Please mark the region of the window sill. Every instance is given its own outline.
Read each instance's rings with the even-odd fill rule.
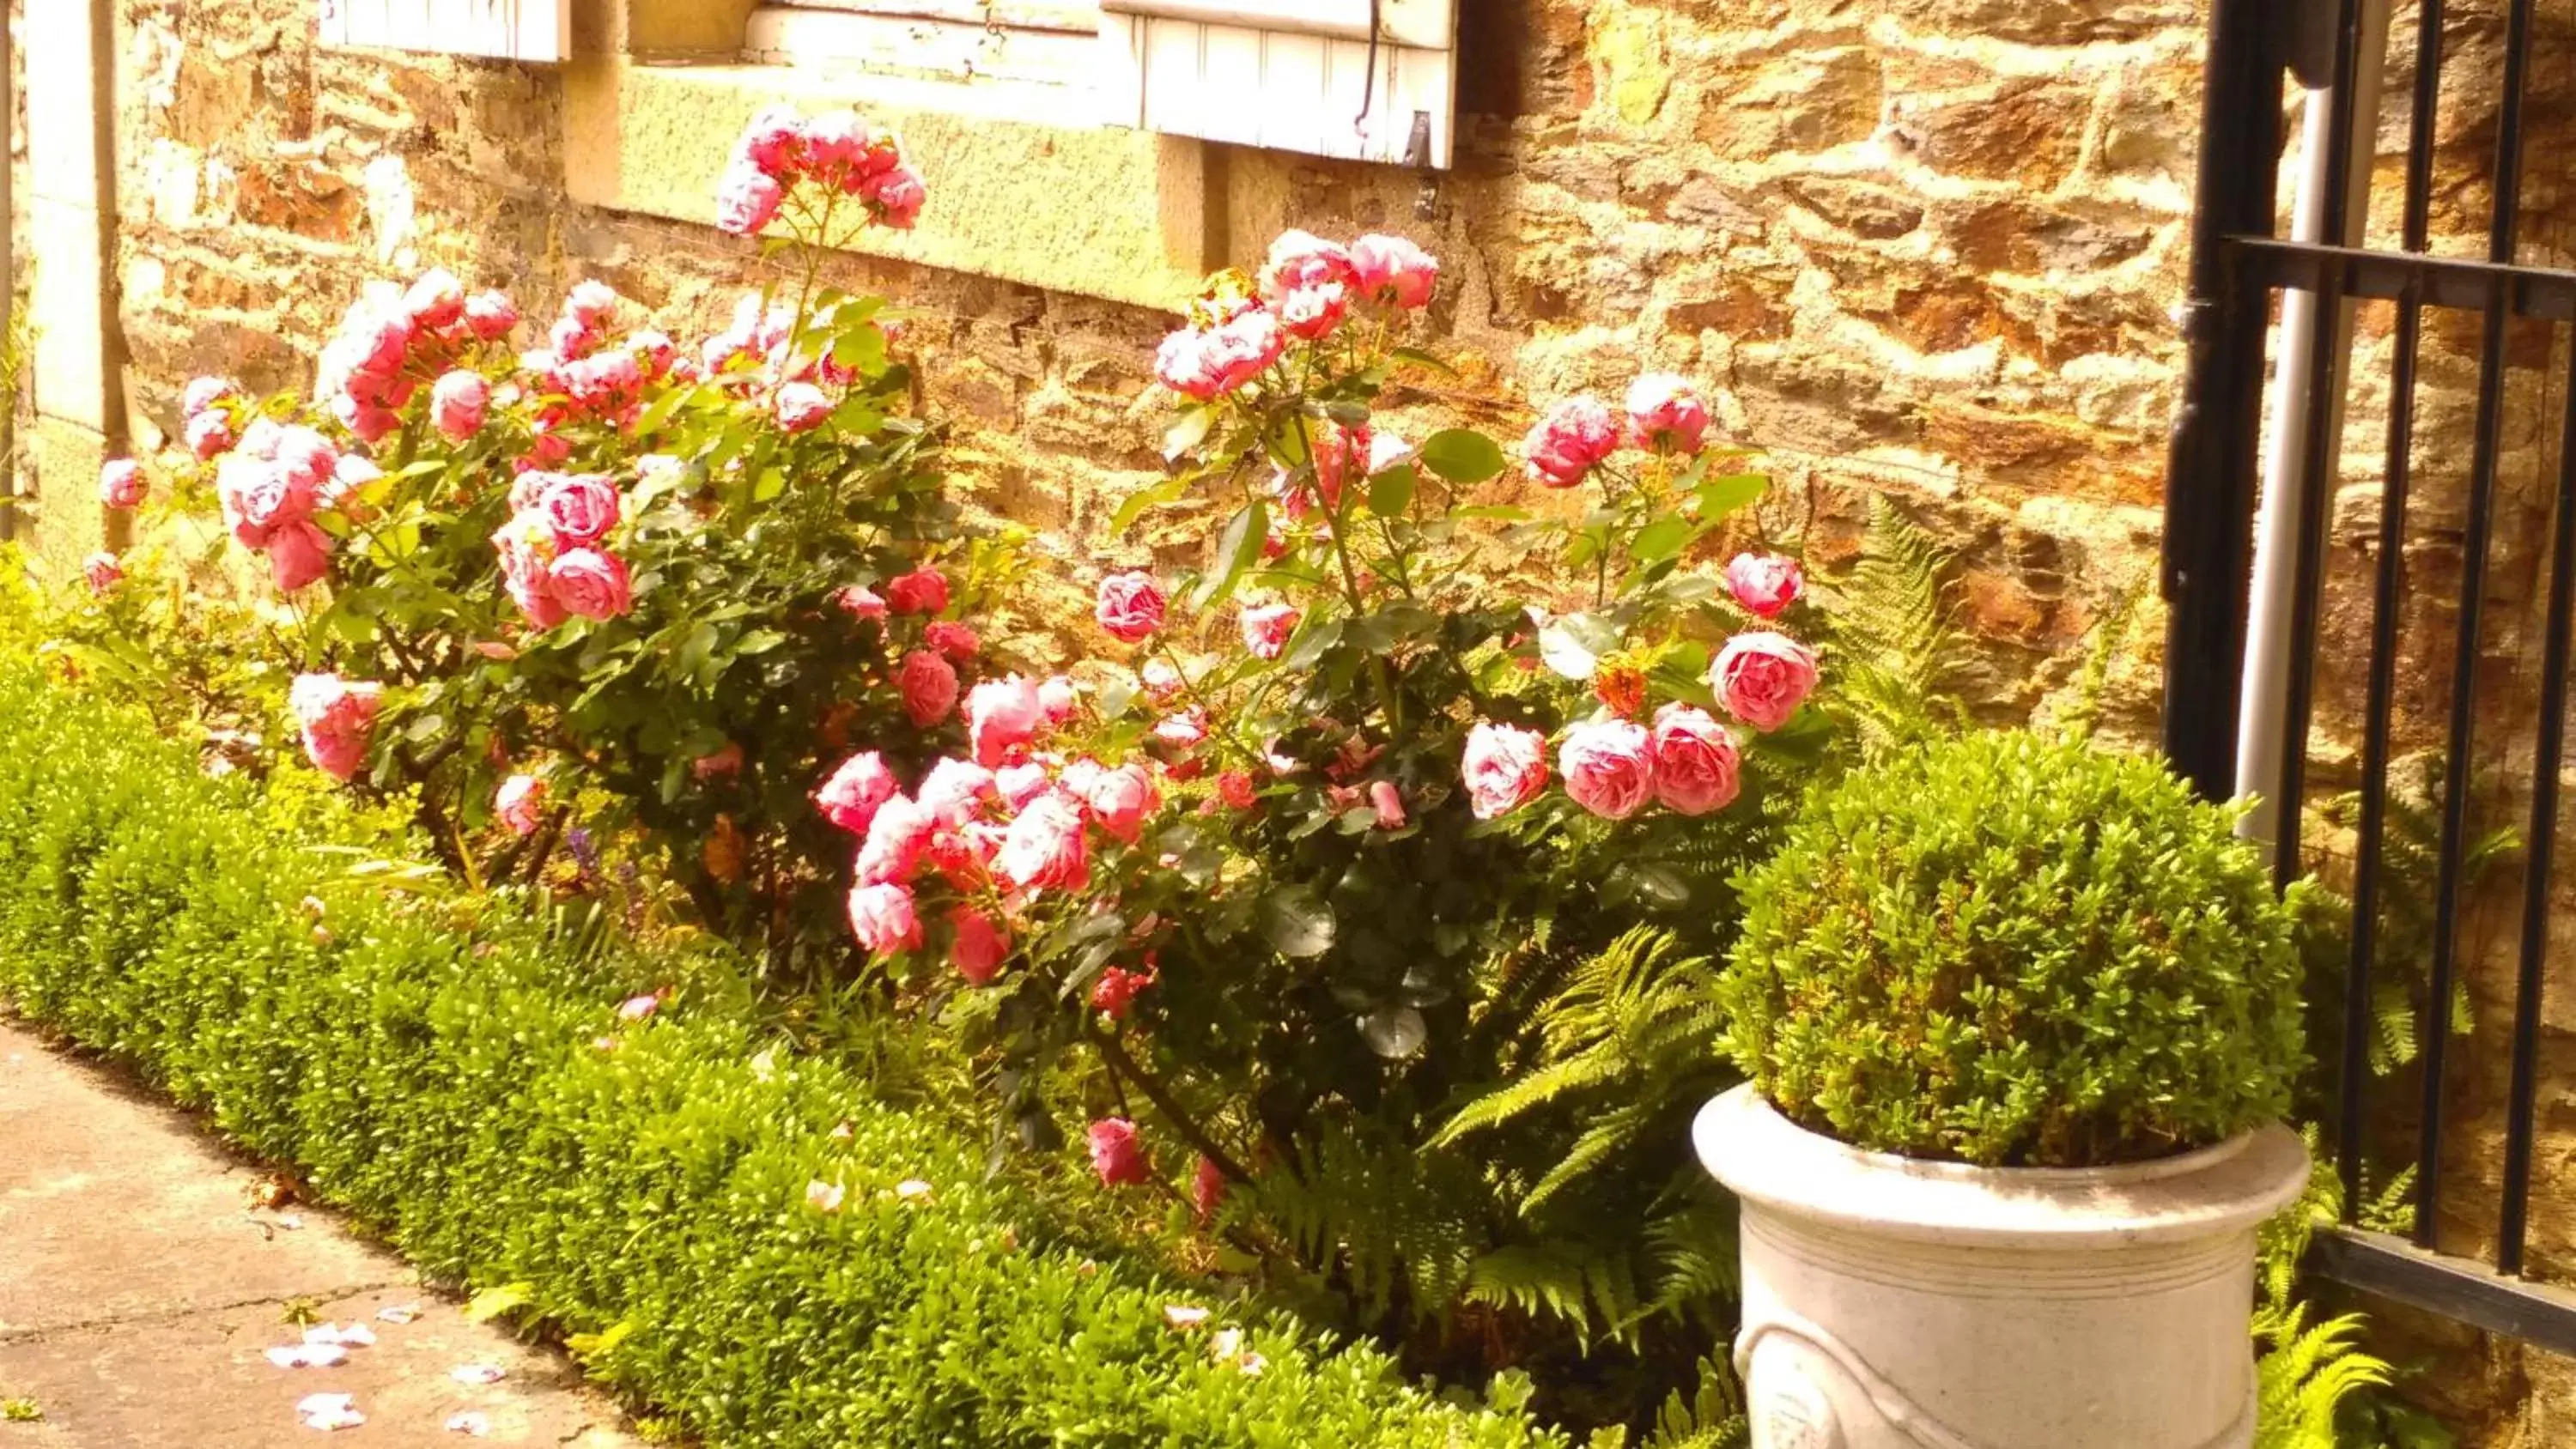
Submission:
[[[734,139],[758,110],[781,101],[811,112],[847,106],[898,132],[931,197],[915,231],[870,230],[854,250],[1064,292],[1165,309],[1179,309],[1214,264],[1207,253],[1209,193],[1202,142],[1140,131],[1068,122],[1064,87],[1000,82],[981,84],[833,73],[792,66],[640,64],[624,56],[589,55],[566,67],[565,81],[566,160],[569,192],[577,202],[712,225],[715,191]]]

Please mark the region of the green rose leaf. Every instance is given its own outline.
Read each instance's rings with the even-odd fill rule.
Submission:
[[[1588,613],[1574,613],[1550,622],[1539,631],[1542,660],[1553,670],[1568,679],[1585,680],[1593,676],[1600,657],[1618,649],[1622,641],[1618,628],[1607,620]]]
[[[1421,463],[1440,477],[1457,483],[1474,483],[1493,478],[1503,471],[1505,460],[1499,445],[1481,433],[1464,429],[1447,429],[1435,433],[1425,440],[1421,452]]]
[[[1308,887],[1294,886],[1269,893],[1262,898],[1260,915],[1262,931],[1272,947],[1286,957],[1301,959],[1319,956],[1331,948],[1337,936],[1337,923],[1330,907]]]

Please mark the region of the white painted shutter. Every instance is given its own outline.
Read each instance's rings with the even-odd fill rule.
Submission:
[[[1456,0],[1102,0],[1103,85],[1112,123],[1167,133],[1338,157],[1447,168],[1451,163],[1454,124]]]
[[[384,48],[555,63],[566,59],[570,43],[570,0],[319,0],[322,43],[335,46]]]

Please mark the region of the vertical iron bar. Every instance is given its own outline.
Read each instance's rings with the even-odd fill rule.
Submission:
[[[2448,1025],[2455,985],[2459,897],[2468,818],[2475,683],[2499,450],[2508,299],[2500,288],[2485,307],[2458,629],[2447,735],[2437,876],[2433,948],[2422,1081],[2422,1130],[2416,1184],[2417,1233],[2429,1239],[2438,1207],[2440,1154]],[[2488,260],[2509,265],[2513,260],[2518,216],[2524,97],[2534,6],[2533,0],[2511,0],[2493,186]]]
[[[2190,353],[2169,456],[2161,582],[2169,606],[2163,741],[2175,768],[2209,798],[2226,798],[2233,786],[2233,731],[2239,692],[2259,398],[2265,369],[2263,309],[2236,284],[2226,239],[2235,235],[2269,236],[2275,227],[2276,177],[2270,161],[2279,151],[2281,66],[2265,0],[2212,0],[2190,271],[2181,327]]]
[[[2366,695],[2361,811],[2353,900],[2351,953],[2345,974],[2346,1010],[2339,1085],[2338,1160],[2346,1222],[2355,1221],[2362,1205],[2363,1097],[2366,1085],[2379,908],[2379,880],[2384,856],[2395,672],[2402,600],[2403,552],[2409,500],[2414,403],[2422,325],[2421,283],[2410,280],[2398,303],[2386,466],[2373,593],[2372,640]],[[2401,247],[2419,255],[2428,246],[2432,155],[2439,100],[2444,0],[2420,0]],[[2415,1237],[2424,1247],[2434,1246],[2431,1214],[2418,1214]],[[2434,1030],[2447,1030],[2448,1011],[2438,1012]]]
[[[2571,331],[2568,385],[2557,491],[2541,700],[2513,1032],[2508,1127],[2499,1236],[2498,1271],[2518,1275],[2523,1269],[2534,1141],[2537,1051],[2549,922],[2549,900],[2570,659],[2571,607],[2576,605],[2576,501],[2576,331]]]
[[[2283,745],[2274,841],[2276,881],[2285,885],[2300,874],[2306,744],[2313,699],[2316,618],[2331,497],[2339,450],[2334,428],[2341,415],[2336,359],[2342,337],[2344,268],[2335,263],[2319,269],[2309,350],[2308,393],[2301,489],[2301,529],[2296,544],[2288,676],[2283,698]],[[2340,244],[2346,239],[2361,0],[2340,0],[2328,99],[2327,178],[2323,210],[2323,234]]]

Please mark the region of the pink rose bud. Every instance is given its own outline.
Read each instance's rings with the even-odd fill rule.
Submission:
[[[514,834],[524,837],[534,834],[540,826],[547,787],[542,779],[524,773],[511,775],[497,790],[493,802],[494,817]]]
[[[1194,1173],[1191,1196],[1196,1219],[1202,1224],[1208,1222],[1221,1202],[1226,1188],[1226,1181],[1223,1171],[1213,1159],[1201,1155]]]
[[[1154,634],[1165,621],[1166,599],[1149,574],[1133,571],[1111,575],[1101,582],[1094,617],[1111,636],[1127,643],[1138,643]]]
[[[901,576],[888,583],[885,591],[887,603],[895,614],[935,616],[945,611],[950,601],[950,587],[947,578],[935,569],[924,568]]]
[[[645,1021],[657,1013],[661,999],[656,993],[645,993],[628,998],[620,1004],[616,1014],[620,1020],[631,1023]]]
[[[450,440],[461,443],[474,437],[482,429],[490,397],[489,384],[479,373],[461,369],[447,372],[438,379],[432,391],[432,418],[439,431]]]
[[[1802,595],[1803,579],[1798,562],[1784,555],[1742,553],[1728,563],[1724,577],[1736,602],[1753,614],[1766,620],[1775,618]]]
[[[1113,770],[1100,770],[1081,793],[1099,827],[1108,835],[1131,845],[1139,840],[1145,821],[1161,808],[1162,798],[1151,771],[1143,764],[1132,761]]]
[[[487,290],[466,301],[464,317],[468,328],[477,339],[487,342],[498,342],[508,337],[518,324],[520,316],[517,306],[506,294],[497,290]]]
[[[1218,775],[1215,783],[1216,797],[1227,806],[1238,810],[1250,808],[1257,803],[1257,786],[1251,775],[1244,770],[1227,770]]]
[[[881,621],[887,617],[889,607],[886,601],[874,591],[863,586],[852,585],[844,588],[833,594],[834,605],[857,621]]]
[[[132,509],[140,505],[147,497],[148,485],[138,463],[129,458],[109,461],[102,469],[100,479],[100,498],[105,507],[122,510]]]
[[[815,793],[816,805],[834,826],[854,834],[864,834],[882,804],[896,794],[900,785],[878,751],[868,751],[845,760]]]
[[[1276,660],[1282,655],[1301,618],[1299,611],[1283,602],[1245,608],[1241,616],[1241,629],[1246,646],[1255,656],[1264,660]]]
[[[1721,650],[1710,671],[1709,681],[1727,712],[1759,731],[1768,732],[1787,724],[1819,680],[1816,656],[1802,644],[1776,632],[1756,631],[1733,636]]]
[[[1579,485],[1593,468],[1612,454],[1619,444],[1620,424],[1605,404],[1587,395],[1558,402],[1531,430],[1524,440],[1524,453],[1530,477],[1547,487],[1564,488]]]
[[[863,885],[852,890],[848,898],[848,912],[854,936],[863,948],[880,955],[892,955],[920,948],[924,940],[911,891],[900,884]]]
[[[1401,828],[1407,823],[1407,814],[1400,791],[1392,781],[1380,779],[1370,783],[1368,796],[1376,815],[1376,823],[1379,828],[1392,830]]]
[[[927,728],[945,718],[956,704],[960,688],[958,677],[952,665],[936,652],[915,650],[904,656],[897,668],[895,682],[908,717],[916,727]]]
[[[574,616],[594,620],[605,620],[626,614],[631,606],[631,587],[627,569],[617,556],[590,548],[576,548],[561,553],[548,568],[549,591],[562,608]]]
[[[951,963],[970,985],[981,987],[995,979],[1007,954],[1008,944],[1003,930],[988,917],[969,908],[958,907],[949,916],[953,932],[950,956]]]
[[[1651,735],[1655,798],[1679,814],[1697,817],[1733,803],[1740,790],[1740,755],[1731,734],[1713,716],[1694,706],[1676,702],[1665,704],[1655,715]]]
[[[205,410],[193,413],[187,419],[185,433],[187,444],[192,454],[200,461],[209,461],[230,449],[237,440],[230,419],[221,411]]]
[[[864,194],[871,206],[878,223],[892,229],[907,230],[914,226],[926,202],[926,189],[920,177],[908,167],[898,167],[870,177],[865,184]]]
[[[461,282],[451,273],[443,269],[433,269],[417,280],[405,296],[404,309],[415,327],[435,330],[447,327],[464,317],[466,296]]]
[[[201,376],[190,381],[183,394],[182,412],[193,415],[214,410],[223,402],[239,398],[241,389],[232,379],[210,376]]]
[[[1476,819],[1495,820],[1518,810],[1544,791],[1548,778],[1545,737],[1536,730],[1482,721],[1469,732],[1462,761],[1462,779]]]
[[[1088,1134],[1090,1162],[1101,1183],[1107,1186],[1136,1185],[1151,1181],[1151,1172],[1132,1121],[1122,1118],[1108,1118],[1091,1124]]]
[[[790,382],[779,389],[775,403],[775,416],[780,427],[791,434],[809,431],[828,421],[833,411],[833,402],[819,387],[807,382]]]
[[[1078,708],[1078,693],[1073,681],[1061,674],[1042,681],[1038,687],[1039,703],[1049,725],[1059,725],[1072,718]]]
[[[327,574],[332,540],[308,519],[299,519],[279,526],[271,535],[266,546],[275,586],[282,592],[293,593],[311,585]]]
[[[83,574],[87,585],[95,597],[103,597],[110,593],[122,582],[124,575],[118,557],[113,553],[101,551],[90,555],[83,561]]]
[[[1642,374],[1630,387],[1625,401],[1633,436],[1641,446],[1690,453],[1698,452],[1710,420],[1706,405],[1690,382],[1674,374]]]
[[[977,764],[989,769],[1000,766],[1032,740],[1045,720],[1035,686],[1023,676],[1014,675],[976,685],[967,695],[969,735]]]
[[[1031,799],[1010,826],[993,861],[995,874],[1021,891],[1082,889],[1090,880],[1087,843],[1080,814],[1072,803],[1049,791]]]
[[[782,103],[770,105],[754,117],[737,141],[736,150],[738,156],[760,170],[783,181],[793,179],[800,160],[804,125],[796,108]]]
[[[1373,234],[1360,237],[1349,249],[1357,289],[1368,299],[1387,302],[1403,310],[1417,310],[1428,305],[1436,288],[1439,267],[1435,259],[1408,239],[1389,235]]]
[[[1632,722],[1614,719],[1590,721],[1573,726],[1559,750],[1558,765],[1568,795],[1592,814],[1617,821],[1632,815],[1653,795],[1653,756],[1647,729]]]
[[[1089,996],[1090,1006],[1115,1020],[1123,1020],[1128,1013],[1135,997],[1145,987],[1154,983],[1152,973],[1132,972],[1119,966],[1109,966],[1096,978]]]

